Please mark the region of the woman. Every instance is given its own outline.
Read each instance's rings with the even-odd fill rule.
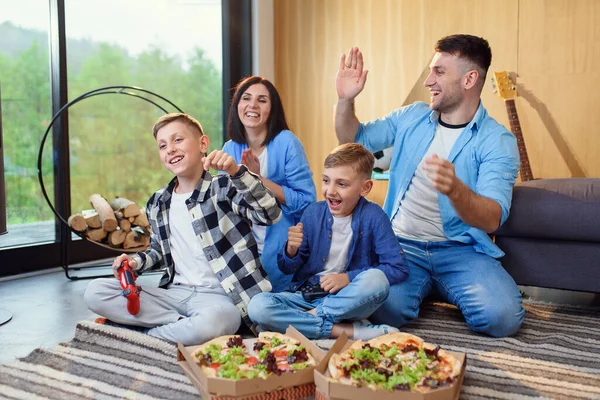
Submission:
[[[277,90],[271,82],[259,76],[252,76],[242,80],[237,84],[229,112],[228,123],[228,135],[230,139],[223,147],[223,151],[231,155],[237,163],[243,163],[253,172],[259,175],[264,185],[273,192],[281,204],[283,212],[280,222],[269,227],[253,226],[253,232],[257,242],[262,263],[269,277],[273,287],[273,292],[280,292],[289,288],[292,276],[284,275],[277,266],[277,254],[287,240],[288,228],[298,223],[305,208],[316,200],[316,191],[311,172],[302,144],[288,128],[282,103]]]

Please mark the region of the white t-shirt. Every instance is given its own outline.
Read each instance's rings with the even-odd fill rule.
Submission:
[[[323,271],[317,274],[321,276],[329,274],[344,273],[348,258],[349,248],[351,244],[353,234],[351,226],[352,218],[352,214],[345,217],[333,217],[332,234],[331,245],[328,258]]]
[[[443,241],[448,240],[443,231],[443,227],[438,200],[438,191],[433,186],[431,181],[427,176],[428,172],[424,170],[424,160],[433,154],[437,154],[439,158],[447,159],[455,142],[464,129],[464,125],[456,127],[438,123],[434,138],[428,150],[418,166],[403,199],[401,200],[399,208],[392,221],[393,229],[396,236],[419,241]]]
[[[266,226],[263,226],[254,224],[252,230],[254,236],[257,243],[258,249],[259,254],[262,254],[263,250],[266,233]],[[263,151],[258,158],[260,165],[260,175],[264,177],[268,176],[268,159],[267,148],[265,147]]]
[[[192,227],[192,221],[185,201],[191,196],[191,192],[189,193],[180,194],[173,192],[169,212],[170,246],[175,268],[174,284],[183,284],[214,289],[219,291],[225,293],[218,279],[211,268]]]

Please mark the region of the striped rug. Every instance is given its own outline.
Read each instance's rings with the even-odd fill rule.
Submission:
[[[29,355],[19,360],[0,366],[0,398],[19,399],[55,399],[60,400],[83,399],[138,399],[142,400],[161,399],[198,399],[198,392],[185,375],[177,363],[176,354],[176,346],[144,334],[124,329],[84,321],[77,325],[74,339],[50,350],[36,349]]]
[[[523,301],[526,312],[525,322],[517,335],[509,338],[498,339],[474,333],[467,327],[459,310],[450,304],[432,303],[423,305],[418,319],[402,329],[432,343],[437,343],[444,349],[467,353],[467,366],[460,399],[600,399],[600,309],[560,305],[528,301]],[[329,346],[332,341],[321,341],[320,345]]]
[[[455,307],[432,302],[423,306],[419,319],[403,329],[449,350],[466,352],[468,357],[466,373],[460,399],[600,399],[600,309],[595,309],[556,305],[526,301],[524,305],[527,312],[524,326],[514,338],[496,339],[473,333],[466,326],[460,313]],[[180,400],[198,398],[198,393],[177,365],[175,346],[140,333],[90,322],[82,322],[77,325],[74,339],[49,350],[37,349],[26,357],[0,366],[0,399],[54,399],[63,400],[93,398],[98,399],[175,399]],[[332,341],[317,341],[324,347],[330,346]]]

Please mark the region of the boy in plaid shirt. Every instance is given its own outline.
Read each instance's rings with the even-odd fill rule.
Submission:
[[[280,219],[281,209],[274,195],[263,186],[262,182],[243,165],[237,165],[231,156],[217,149],[205,157],[209,142],[197,120],[187,115],[175,113],[162,116],[153,127],[160,157],[167,169],[176,175],[169,185],[153,194],[148,201],[146,211],[152,228],[150,248],[132,256],[123,253],[112,262],[115,278],[124,260],[139,274],[149,270],[166,270],[157,288],[144,286],[140,296],[140,312],[134,316],[128,313],[118,279],[96,279],[89,284],[84,296],[88,308],[116,323],[144,327],[147,334],[173,342],[181,342],[185,345],[199,344],[218,336],[236,333],[243,319],[254,331],[254,327],[247,314],[247,305],[254,295],[271,290],[271,286],[261,265],[256,244],[252,232],[252,224],[271,225]],[[224,171],[229,175],[210,176],[209,168]]]

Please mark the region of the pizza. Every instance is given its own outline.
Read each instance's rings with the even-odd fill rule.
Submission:
[[[275,374],[289,373],[315,366],[316,362],[303,345],[297,340],[289,336],[274,332],[261,332],[258,338],[250,348],[245,343],[241,336],[237,335],[221,336],[203,344],[193,353],[194,361],[198,364],[205,375],[212,377],[217,377],[236,380],[259,378],[265,379],[269,376]]]
[[[335,354],[330,358],[328,369],[333,381],[358,387],[368,387],[374,390],[428,392],[435,389],[449,386],[456,382],[461,372],[462,364],[456,357],[436,345],[426,343],[419,337],[406,333],[399,332],[384,335],[366,342],[359,340],[355,341],[348,349],[339,354]]]

